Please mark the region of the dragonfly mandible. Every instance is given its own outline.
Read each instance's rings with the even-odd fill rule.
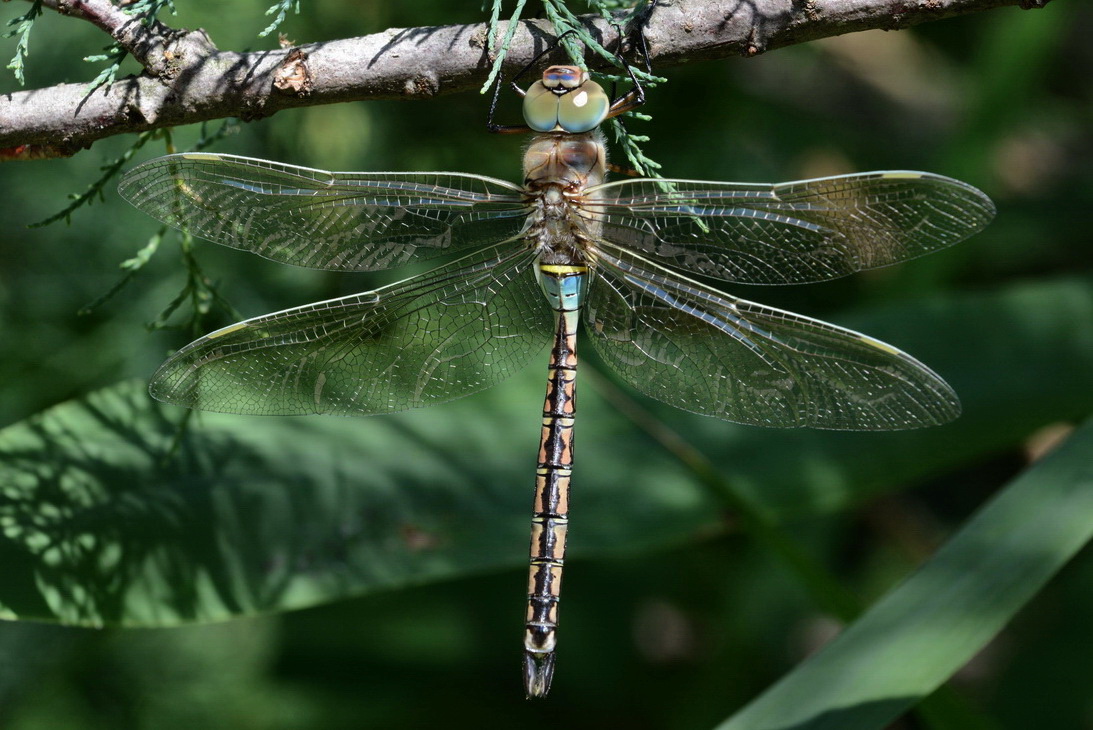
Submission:
[[[985,227],[995,210],[985,194],[957,180],[924,172],[883,171],[773,184],[647,179],[606,180],[605,143],[598,125],[636,104],[634,92],[613,101],[577,66],[552,66],[524,94],[525,121],[535,135],[525,153],[523,185],[473,174],[445,172],[340,173],[228,155],[193,153],[170,155],[143,163],[124,176],[119,191],[129,202],[159,220],[200,237],[288,264],[338,271],[375,271],[448,254],[458,258],[429,272],[380,289],[252,318],[210,333],[173,354],[153,375],[149,389],[156,399],[197,409],[244,414],[382,414],[449,401],[491,386],[521,368],[552,342],[537,468],[524,648],[524,682],[528,697],[546,696],[553,676],[560,586],[566,542],[572,466],[577,329],[581,319],[591,345],[625,382],[646,395],[688,411],[745,424],[856,430],[892,430],[942,424],[961,411],[956,394],[939,376],[903,351],[864,334],[725,294],[690,276],[747,284],[788,284],[821,281],[917,257],[956,243]]]

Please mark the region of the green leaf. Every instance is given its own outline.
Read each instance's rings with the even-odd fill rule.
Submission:
[[[1093,535],[1093,423],[1091,419],[1059,448],[1024,473],[982,509],[924,566],[885,596],[845,632],[721,726],[720,730],[818,730],[825,728],[848,730],[880,728],[939,686],[979,651]]]
[[[25,85],[25,77],[24,73],[25,61],[29,53],[29,37],[36,18],[42,14],[42,0],[34,0],[26,13],[8,21],[7,26],[15,26],[0,37],[18,36],[18,40],[15,55],[8,64],[6,68],[13,71],[16,78],[20,85]]]
[[[0,610],[9,618],[33,618],[85,625],[166,626],[293,609],[355,595],[518,566],[524,563],[544,372],[531,368],[484,394],[440,407],[379,418],[263,418],[200,414],[171,456],[180,410],[152,403],[139,383],[122,384],[59,406],[0,432],[0,554],[6,573],[0,585]],[[898,307],[852,323],[917,353],[955,383],[967,413],[953,426],[897,435],[775,431],[737,426],[664,408],[663,419],[708,457],[729,488],[780,522],[844,507],[881,491],[892,490],[1018,442],[1042,424],[1093,410],[1087,375],[1093,368],[1093,291],[1086,281],[1066,281]],[[588,387],[582,386],[570,552],[575,557],[648,550],[695,540],[726,530],[725,501]]]
[[[543,373],[529,372],[482,397],[440,408],[373,419],[305,418],[253,418],[202,413],[170,456],[177,429],[167,412],[148,397],[143,383],[124,383],[61,406],[0,432],[0,526],[0,557],[6,569],[0,599],[6,618],[50,619],[80,625],[166,626],[297,608],[364,592],[429,582],[523,563],[526,555]],[[610,505],[622,499],[626,484],[615,483],[580,499],[604,520],[582,538],[583,550],[598,552],[636,527],[641,538],[622,541],[630,546],[663,544],[693,532],[713,511],[694,487],[647,490],[632,499],[633,512],[611,516]],[[671,471],[671,461],[661,455],[652,473]]]

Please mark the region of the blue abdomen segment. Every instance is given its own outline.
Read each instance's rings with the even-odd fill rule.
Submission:
[[[552,309],[557,312],[575,312],[579,310],[583,303],[587,287],[588,267],[581,265],[557,265],[539,264],[537,271],[537,280]]]

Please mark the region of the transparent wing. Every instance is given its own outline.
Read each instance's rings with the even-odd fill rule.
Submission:
[[[552,314],[531,272],[532,251],[500,251],[493,247],[422,275],[375,291],[313,304],[247,320],[216,331],[186,346],[162,365],[153,377],[149,389],[156,399],[203,410],[260,415],[311,414],[364,415],[393,412],[447,401],[481,390],[506,378],[546,346],[552,327]]]
[[[597,186],[587,193],[589,211],[602,213],[603,237],[663,264],[690,273],[741,283],[789,284],[824,280],[913,258],[953,244],[983,229],[995,214],[993,204],[980,190],[956,180],[923,172],[889,171],[848,175],[770,185],[673,180],[626,180]]]
[[[645,394],[679,408],[740,423],[781,427],[810,427],[846,430],[893,430],[945,423],[959,415],[960,407],[955,393],[941,378],[913,358],[891,346],[854,331],[715,292],[622,250],[601,250],[584,312],[594,348],[628,383]]]
[[[502,180],[459,173],[337,173],[230,155],[184,153],[149,160],[128,172],[119,183],[119,193],[137,208],[159,220],[194,235],[230,247],[250,251],[276,261],[313,268],[347,271],[381,270],[454,251],[469,250],[510,238],[520,232],[527,214],[519,188]]]

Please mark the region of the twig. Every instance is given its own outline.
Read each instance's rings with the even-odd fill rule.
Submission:
[[[108,34],[154,76],[163,78],[168,72],[168,63],[164,56],[164,48],[177,33],[154,18],[131,15],[107,0],[46,0],[45,5],[53,8],[60,14],[78,18],[88,21]]]

